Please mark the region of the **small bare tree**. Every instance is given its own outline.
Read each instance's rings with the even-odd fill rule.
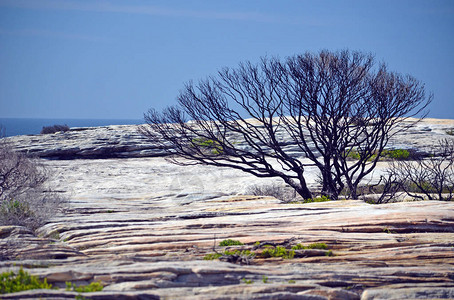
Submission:
[[[24,154],[13,151],[5,139],[0,138],[0,225],[18,225],[25,226],[33,230],[42,225],[60,209],[65,202],[63,197],[52,191],[46,186],[49,176],[49,172],[40,164],[36,161],[29,158]]]
[[[393,161],[389,169],[389,177],[393,178],[394,184],[404,191],[410,196],[417,199],[440,200],[445,200],[449,201],[454,199],[454,140],[445,139],[438,142],[430,154],[426,157],[420,156],[411,161]]]
[[[285,60],[264,58],[256,65],[249,62],[242,64],[236,69],[223,68],[218,74],[195,85],[191,82],[186,85],[178,98],[179,106],[168,108],[161,113],[151,109],[144,117],[149,126],[142,127],[142,133],[168,153],[173,155],[174,162],[181,164],[198,163],[235,168],[260,177],[280,177],[305,199],[313,198],[304,175],[307,166],[317,166],[322,176],[322,194],[336,200],[341,192],[347,186],[350,197],[357,198],[358,183],[375,168],[381,153],[393,135],[408,128],[412,123],[406,122],[408,117],[419,115],[431,100],[431,96],[426,97],[423,84],[412,77],[389,72],[384,64],[375,67],[373,56],[349,51],[336,52],[322,51],[315,55],[308,53],[291,57]],[[358,151],[360,159],[353,163],[347,159],[351,151]],[[285,147],[290,144],[296,147],[300,153],[290,152]]]

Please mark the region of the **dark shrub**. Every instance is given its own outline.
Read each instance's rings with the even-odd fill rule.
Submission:
[[[65,132],[70,130],[69,126],[65,124],[66,125],[62,125],[44,126],[42,129],[40,133],[43,134],[49,134],[53,133],[60,132],[60,131]]]

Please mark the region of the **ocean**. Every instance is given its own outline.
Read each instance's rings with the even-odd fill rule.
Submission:
[[[22,118],[0,118],[0,126],[3,128],[5,137],[11,136],[22,135],[39,134],[41,130],[44,126],[61,125],[67,125],[70,127],[92,127],[114,125],[126,125],[141,124],[145,123],[143,119],[56,119]]]

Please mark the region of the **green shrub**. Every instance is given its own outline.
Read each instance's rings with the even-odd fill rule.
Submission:
[[[255,253],[250,251],[251,250],[237,250],[229,251],[227,250],[222,253],[214,253],[206,254],[203,259],[206,260],[213,260],[218,259],[223,256],[235,255],[244,256],[248,256],[252,257],[255,256]]]
[[[382,155],[382,157],[388,157],[394,159],[401,160],[405,160],[409,158],[410,157],[410,153],[408,150],[402,149],[394,149],[392,150],[383,150]]]
[[[346,157],[351,159],[358,160],[361,158],[361,157],[358,151],[353,149],[351,151],[347,153]]]
[[[305,203],[320,202],[332,201],[331,200],[329,197],[322,195],[322,196],[310,199],[308,199],[304,200]]]
[[[233,250],[231,251],[227,250],[222,253],[210,253],[205,255],[203,259],[206,260],[213,260],[218,259],[223,256],[227,256],[236,255],[242,256],[266,258],[275,257],[281,257],[284,259],[293,259],[295,255],[295,250],[308,249],[328,249],[328,246],[324,243],[312,243],[312,244],[305,246],[301,244],[298,244],[289,249],[279,246],[275,247],[271,245],[266,245],[262,247],[263,251],[260,253],[253,252],[249,250]],[[330,250],[324,255],[330,256],[332,255],[332,251]],[[261,242],[256,242],[255,245],[259,246]]]
[[[103,286],[101,283],[97,282],[92,282],[88,285],[84,285],[76,286],[77,285],[70,283],[72,282],[66,282],[66,290],[69,291],[75,291],[80,293],[91,292],[103,291]]]
[[[237,240],[227,239],[222,241],[221,241],[219,245],[222,246],[229,246],[240,245],[244,245],[243,243]]]
[[[27,272],[21,267],[17,275],[14,271],[6,272],[0,274],[0,294],[12,293],[29,290],[36,289],[51,289],[52,285],[47,283],[47,279],[40,281],[38,277],[31,275]]]
[[[217,155],[222,154],[223,150],[222,147],[219,142],[215,141],[211,139],[203,138],[196,138],[192,139],[192,142],[195,147],[198,147],[207,149],[211,151],[211,154]]]
[[[255,256],[255,253],[254,253],[249,250],[236,250],[230,251],[226,250],[224,253],[224,255],[233,255],[250,256]]]
[[[328,249],[327,245],[324,243],[314,243],[307,246],[301,245],[303,244],[298,244],[292,247],[292,250],[312,249]]]
[[[295,253],[294,250],[287,250],[287,249],[283,247],[278,246],[275,248],[265,248],[259,256],[263,258],[276,257],[281,257],[285,259],[291,259],[293,258]]]
[[[223,255],[220,253],[208,253],[210,254],[206,254],[203,259],[206,260],[213,260],[218,259]]]
[[[390,150],[384,149],[381,154],[380,160],[385,160],[393,159],[402,160],[406,160],[410,158],[410,153],[408,150],[404,149],[392,149]],[[357,150],[353,149],[348,153],[346,157],[355,160],[359,160],[361,157],[361,155]],[[368,161],[372,161],[376,159],[377,157],[377,153],[370,155],[372,156],[368,158]]]

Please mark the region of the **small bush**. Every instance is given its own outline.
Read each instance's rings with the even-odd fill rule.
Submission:
[[[307,246],[301,245],[303,244],[298,244],[292,247],[292,250],[312,249],[328,249],[327,245],[324,243],[314,243]]]
[[[203,138],[195,138],[191,140],[193,147],[196,147],[200,149],[207,150],[212,154],[214,155],[218,155],[223,153],[223,151],[222,147],[219,142],[215,141],[211,139]]]
[[[361,157],[358,151],[353,149],[347,153],[346,157],[350,159],[357,160],[359,160]]]
[[[208,253],[210,254],[206,254],[203,259],[204,260],[213,260],[218,259],[223,255],[220,253]]]
[[[58,125],[48,126],[44,126],[41,131],[40,134],[50,134],[58,132],[65,132],[70,130],[69,126],[65,124],[66,125]]]
[[[402,160],[406,160],[411,158],[411,152],[405,149],[393,149],[389,150],[385,149],[381,152],[380,160],[389,160],[393,159]],[[361,157],[361,155],[357,150],[353,149],[347,154],[347,158],[349,158],[353,160],[359,160]],[[368,161],[372,161],[376,159],[377,157],[377,153],[374,153],[368,160]]]
[[[393,150],[385,150],[382,152],[382,156],[385,157],[393,159],[402,160],[410,159],[409,158],[410,156],[410,152],[408,150],[402,149],[395,149]]]
[[[240,245],[244,245],[243,243],[237,240],[228,239],[226,240],[221,241],[219,245],[222,246],[231,246]]]
[[[446,133],[447,134],[453,136],[454,136],[454,129],[449,129],[445,131]]]
[[[275,247],[277,248],[265,248],[259,255],[259,257],[263,258],[276,257],[281,257],[285,259],[291,259],[293,258],[295,254],[294,250],[287,250],[286,248],[279,246]]]
[[[218,259],[223,256],[230,256],[234,255],[243,256],[247,256],[252,257],[256,255],[255,253],[250,251],[251,250],[239,250],[229,251],[227,250],[222,253],[214,253],[206,254],[203,259],[206,260],[213,260]]]
[[[17,275],[14,271],[6,272],[0,274],[0,294],[12,293],[29,290],[36,289],[51,289],[52,285],[47,283],[47,279],[40,281],[38,277],[31,275],[27,272],[21,267]]]
[[[66,290],[69,291],[75,291],[80,293],[91,292],[103,291],[103,286],[101,283],[97,282],[92,282],[88,285],[84,285],[76,286],[77,285],[70,283],[72,282],[66,282]]]
[[[331,200],[329,197],[322,195],[322,196],[310,199],[308,199],[304,200],[305,203],[320,202],[332,201]]]

